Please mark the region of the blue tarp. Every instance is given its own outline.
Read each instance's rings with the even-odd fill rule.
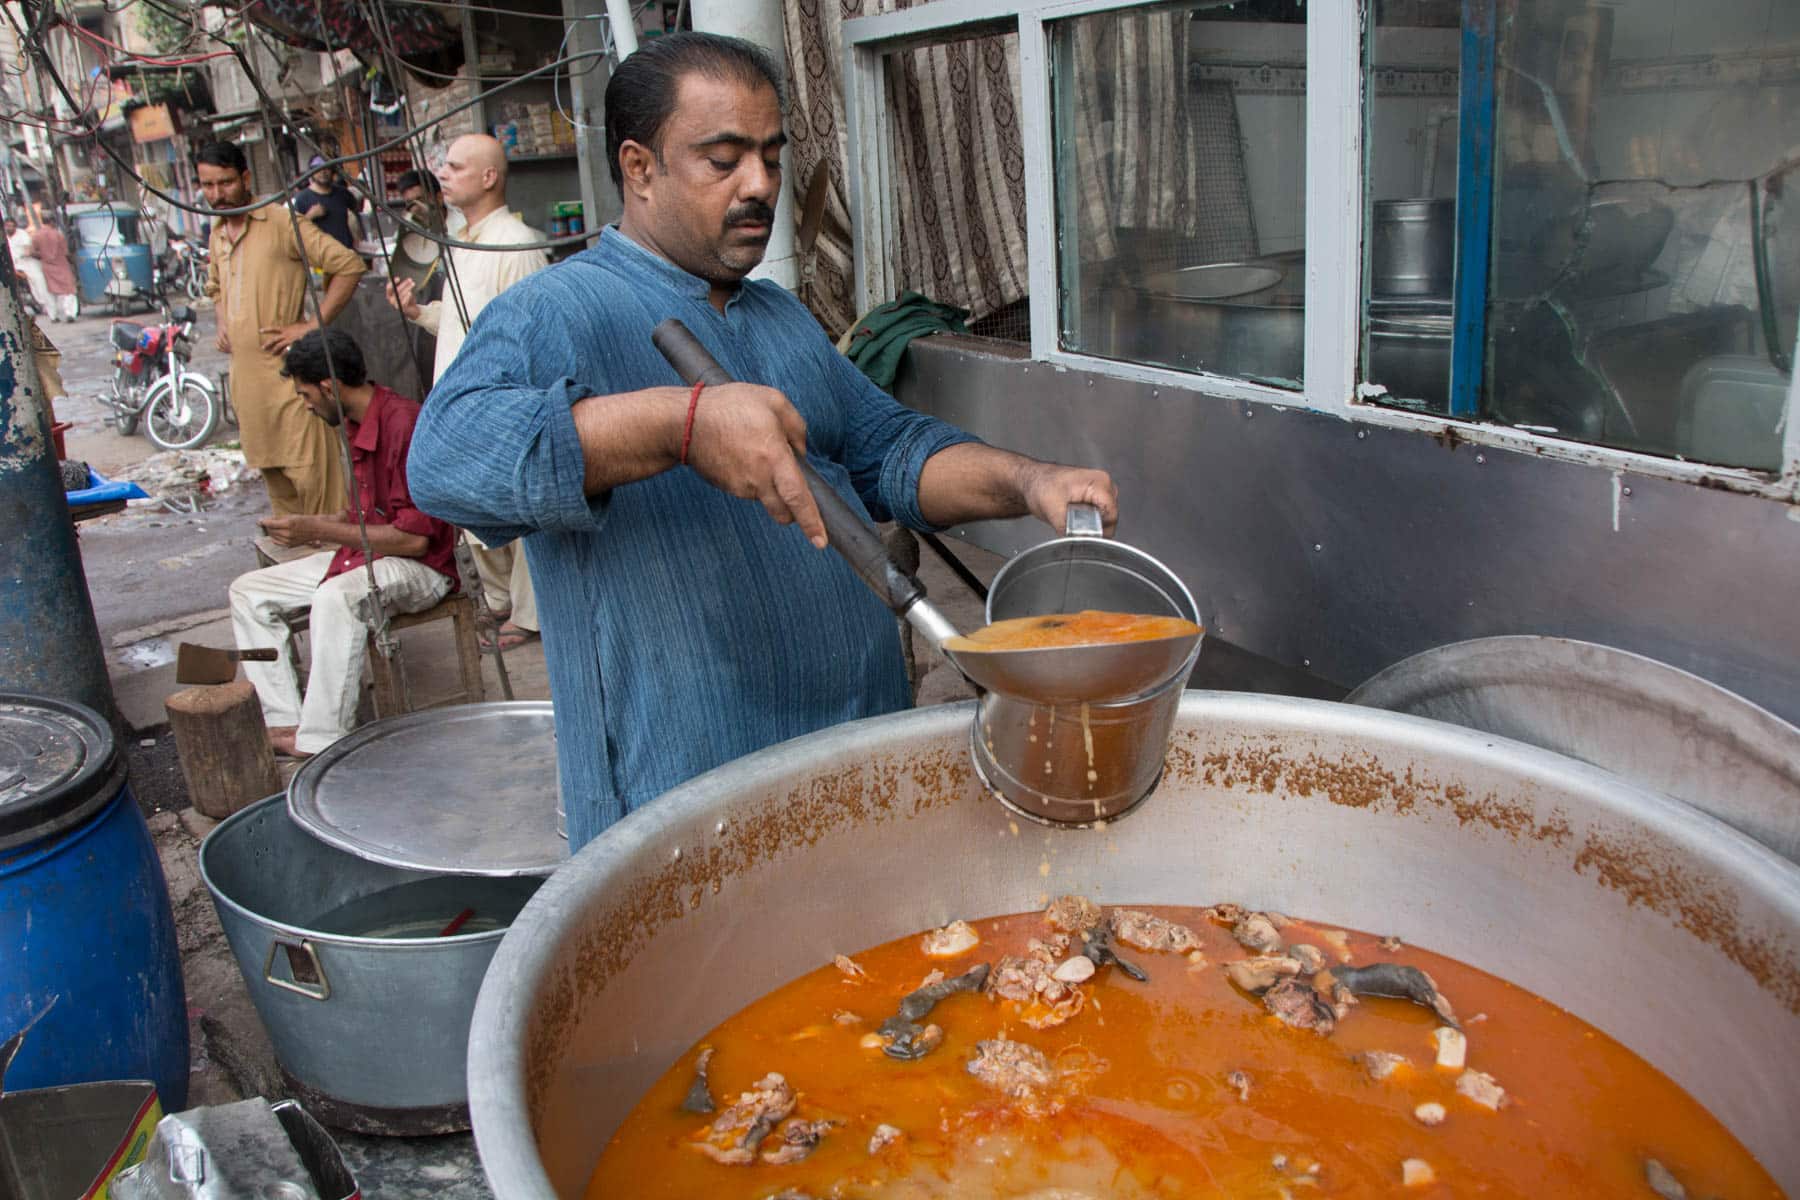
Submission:
[[[90,465],[88,469],[89,485],[85,488],[66,493],[66,499],[71,509],[86,505],[133,499],[146,499],[150,497],[136,483],[111,481],[95,472]]]

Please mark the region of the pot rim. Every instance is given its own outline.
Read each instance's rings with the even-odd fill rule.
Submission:
[[[866,731],[877,727],[899,738],[956,738],[977,713],[972,699],[845,723],[757,751],[690,780],[629,815],[579,851],[526,904],[497,952],[480,989],[473,1015],[467,1065],[471,1128],[489,1181],[506,1180],[505,1200],[559,1200],[539,1159],[527,1101],[526,1034],[536,989],[553,965],[569,919],[584,909],[593,878],[630,862],[715,800],[770,786],[800,768],[842,761],[846,750],[867,754]],[[1400,734],[1413,752],[1458,757],[1473,767],[1491,767],[1579,794],[1601,814],[1628,819],[1708,865],[1731,864],[1730,875],[1764,898],[1791,928],[1800,929],[1800,866],[1712,816],[1590,764],[1521,742],[1408,714],[1307,698],[1189,689],[1182,698],[1176,724],[1203,724],[1209,716],[1295,734],[1329,733],[1390,743]]]
[[[278,920],[254,911],[227,894],[214,879],[208,863],[209,850],[214,840],[235,824],[259,813],[268,806],[286,801],[286,794],[277,794],[253,803],[226,818],[203,839],[197,857],[199,873],[215,905],[224,907],[253,925],[319,945],[332,945],[361,950],[442,948],[460,950],[488,941],[503,939],[512,927],[421,938],[374,938],[335,934],[311,929]],[[356,857],[315,837],[325,845],[349,857]],[[309,836],[314,836],[303,826],[298,827]],[[414,871],[422,876],[434,873]]]

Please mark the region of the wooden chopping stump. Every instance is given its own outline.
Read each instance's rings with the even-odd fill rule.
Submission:
[[[193,806],[207,817],[222,819],[263,798],[283,790],[255,690],[249,681],[240,680],[224,684],[189,688],[173,694],[164,702]]]

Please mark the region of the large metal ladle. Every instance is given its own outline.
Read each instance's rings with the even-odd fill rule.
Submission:
[[[977,688],[1045,704],[1113,701],[1139,696],[1159,688],[1188,663],[1201,634],[1113,644],[1032,649],[984,649],[964,641],[949,620],[927,600],[924,585],[893,561],[876,532],[802,456],[798,464],[822,516],[830,544],[894,613],[905,619]],[[689,329],[676,318],[668,318],[652,331],[652,341],[685,382],[716,386],[734,382]],[[1099,533],[1099,514],[1087,506],[1072,506],[1069,534]]]

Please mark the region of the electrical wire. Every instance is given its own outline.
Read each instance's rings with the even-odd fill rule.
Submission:
[[[199,55],[175,58],[140,54],[128,50],[86,29],[77,23],[60,19],[51,27],[67,29],[71,34],[101,49],[110,51],[123,56],[127,64],[133,64],[163,67],[179,67],[190,66],[224,57],[234,57],[230,49],[209,52]]]
[[[124,173],[136,181],[144,191],[176,209],[210,217],[240,216],[286,201],[287,196],[321,167],[340,168],[346,164],[372,158],[404,144],[424,131],[524,81],[550,73],[572,63],[605,56],[605,51],[583,51],[554,60],[464,101],[399,136],[355,154],[327,156],[325,162],[287,180],[279,190],[254,203],[226,209],[217,209],[191,204],[160,189],[142,177],[133,165],[97,135],[99,131],[91,122],[83,123],[82,132],[96,136],[96,144]],[[418,225],[396,214],[395,220],[411,232],[445,246],[492,251],[538,249],[584,243],[594,236],[586,232],[525,243],[498,245],[483,245],[456,239]],[[48,60],[40,46],[31,49],[70,107],[78,106],[65,81]],[[240,52],[237,57],[263,100],[280,112],[283,106],[273,103]]]

